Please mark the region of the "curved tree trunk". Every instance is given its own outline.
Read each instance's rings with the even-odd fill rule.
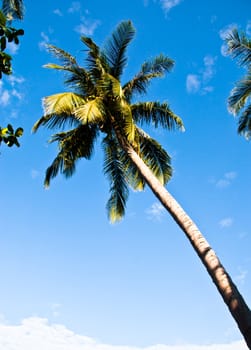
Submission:
[[[245,301],[213,250],[212,249],[195,224],[182,208],[166,189],[158,180],[147,166],[134,150],[123,141],[117,131],[117,136],[122,146],[126,151],[128,155],[136,166],[152,191],[183,231],[189,240],[212,279],[221,295],[231,314],[235,320],[244,338],[249,349],[251,349],[251,312]]]

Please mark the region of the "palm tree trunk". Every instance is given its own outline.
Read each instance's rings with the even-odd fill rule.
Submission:
[[[120,139],[120,135],[116,132],[122,146],[126,151],[130,158],[137,167],[141,174],[152,191],[183,231],[189,240],[212,279],[239,328],[239,329],[243,336],[249,349],[251,349],[251,312],[245,301],[230,277],[222,265],[220,261],[196,225],[177,202],[166,189],[158,180],[147,166],[134,150],[134,149]]]

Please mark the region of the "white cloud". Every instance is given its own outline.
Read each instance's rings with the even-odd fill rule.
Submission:
[[[204,63],[204,70],[202,72],[202,78],[204,83],[205,83],[212,79],[213,75],[215,74],[215,70],[214,68],[216,59],[217,58],[210,55],[208,55],[203,58]]]
[[[241,268],[239,268],[239,272],[238,275],[236,275],[234,279],[239,283],[244,284],[246,279],[246,277],[248,273],[248,271]]]
[[[95,30],[98,26],[100,23],[100,21],[96,20],[89,20],[84,17],[82,17],[81,20],[82,23],[75,27],[75,31],[81,34],[82,35],[93,35],[93,34]]]
[[[39,44],[39,48],[41,51],[46,50],[47,50],[47,47],[46,47],[49,42],[49,38],[48,35],[47,35],[43,32],[41,32],[41,35],[42,39],[39,43],[38,46]]]
[[[34,169],[32,169],[31,172],[31,178],[33,179],[37,178],[40,174],[40,172]]]
[[[180,4],[182,0],[160,0],[161,5],[165,12],[169,12],[172,8]]]
[[[10,102],[10,94],[8,90],[4,90],[0,92],[0,104],[3,106],[7,106]]]
[[[76,1],[72,2],[71,6],[68,10],[69,13],[73,13],[80,12],[81,8],[81,3],[79,1]]]
[[[224,174],[224,177],[230,181],[235,179],[237,177],[237,173],[233,171],[229,172],[228,172]]]
[[[60,9],[55,9],[53,12],[54,14],[59,16],[62,17],[63,15]]]
[[[148,213],[148,218],[152,220],[155,220],[160,221],[162,218],[165,212],[165,209],[161,203],[157,202],[156,202],[152,204],[150,208],[146,210],[147,215]]]
[[[189,74],[186,79],[186,88],[189,94],[190,93],[195,93],[199,91],[201,83],[200,80],[199,76],[194,74]]]
[[[54,303],[51,305],[51,309],[53,317],[55,317],[55,318],[60,316],[60,310],[62,306],[62,305],[58,303]]]
[[[214,68],[217,57],[214,57],[210,55],[206,55],[203,59],[203,63],[204,65],[203,67],[198,73],[194,74],[188,74],[186,80],[186,88],[188,93],[195,93],[199,92],[203,94],[205,94],[213,91],[213,86],[208,85],[208,83],[213,77],[215,73],[215,68]]]
[[[234,180],[237,176],[237,173],[233,171],[229,172],[226,172],[223,176],[222,178],[215,180],[216,179],[211,179],[210,181],[211,183],[215,184],[216,187],[222,189],[227,187],[231,185]]]
[[[10,44],[9,42],[7,48],[10,54],[11,55],[15,55],[17,52],[19,48],[19,45],[15,44],[14,42],[10,42]]]
[[[50,350],[246,350],[246,344],[242,341],[237,341],[232,343],[226,344],[196,345],[166,345],[158,344],[143,348],[128,346],[111,345],[98,342],[94,339],[89,337],[77,334],[67,328],[63,325],[57,324],[50,324],[47,319],[34,317],[24,319],[19,325],[0,324],[0,350]]]
[[[225,218],[220,221],[219,224],[222,228],[226,228],[231,227],[233,223],[233,219],[229,217],[227,218]]]
[[[20,84],[24,82],[26,80],[22,77],[18,77],[14,75],[10,75],[8,78],[9,83],[10,81],[11,86],[13,86],[17,83]]]
[[[24,82],[24,80],[22,77],[18,77],[14,75],[9,75],[11,76],[8,76],[4,85],[2,81],[0,83],[0,103],[2,106],[6,106],[10,104],[12,96],[18,98],[20,101],[23,97],[23,93],[21,93],[14,87],[18,84],[20,84]],[[9,85],[8,88],[4,88],[6,83]]]

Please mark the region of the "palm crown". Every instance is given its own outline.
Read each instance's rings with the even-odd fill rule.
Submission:
[[[77,161],[82,158],[90,159],[93,153],[95,141],[99,135],[103,135],[102,143],[105,156],[104,161],[104,172],[110,181],[110,197],[107,204],[109,217],[112,222],[120,219],[124,214],[129,191],[129,186],[136,190],[142,190],[145,185],[144,179],[126,152],[132,147],[163,185],[170,179],[172,172],[170,161],[170,157],[160,144],[140,128],[143,123],[150,124],[156,127],[160,126],[166,129],[183,128],[182,120],[171,111],[167,103],[153,102],[134,102],[135,95],[145,94],[150,81],[154,78],[160,77],[172,69],[174,62],[169,58],[161,54],[153,59],[142,64],[140,71],[129,81],[122,86],[120,79],[127,62],[126,51],[128,45],[135,35],[135,29],[130,21],[125,21],[120,23],[101,49],[91,38],[82,36],[81,41],[87,48],[86,67],[80,66],[72,55],[57,47],[49,45],[49,50],[61,61],[62,65],[48,63],[45,67],[59,70],[66,72],[65,84],[72,88],[72,92],[63,92],[43,98],[44,114],[34,125],[33,132],[42,126],[53,129],[58,127],[64,130],[53,135],[50,142],[58,142],[59,150],[57,156],[47,170],[45,178],[45,186],[49,186],[51,180],[60,172],[68,178],[74,173]],[[71,126],[70,130],[64,131],[67,124]]]
[[[244,135],[247,139],[251,139],[251,106],[250,102],[251,90],[251,40],[246,37],[243,33],[239,34],[237,29],[234,29],[229,35],[226,40],[228,47],[228,54],[237,59],[239,65],[245,67],[247,71],[246,75],[236,83],[236,86],[232,90],[228,102],[229,110],[235,115],[240,115],[238,122],[238,132]]]

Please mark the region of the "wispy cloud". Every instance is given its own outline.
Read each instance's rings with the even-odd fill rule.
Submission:
[[[175,7],[180,4],[183,0],[152,0],[156,3],[160,4],[161,7],[166,14],[172,10]],[[143,0],[143,2],[144,6],[148,6],[150,1],[151,0]]]
[[[99,342],[92,338],[75,333],[71,330],[61,324],[50,324],[47,319],[36,317],[23,319],[21,323],[17,325],[0,324],[0,349],[9,350],[35,350],[56,350],[54,349],[63,350],[246,350],[246,344],[242,341],[238,341],[227,344],[195,345],[165,345],[160,344],[142,348],[129,346],[110,345]]]
[[[81,23],[75,27],[75,31],[81,34],[82,35],[93,35],[94,32],[96,28],[100,25],[100,21],[99,20],[95,20],[87,19],[86,17],[82,17],[81,19]]]
[[[230,217],[226,217],[228,218],[222,218],[224,219],[220,220],[219,224],[222,228],[226,228],[231,227],[233,223],[233,219]]]
[[[199,91],[200,89],[201,84],[200,77],[198,75],[194,74],[188,74],[186,80],[186,88],[188,93],[195,93]]]
[[[238,268],[239,272],[235,277],[234,279],[236,279],[234,280],[241,284],[244,284],[246,279],[246,277],[248,273],[248,271],[247,270],[240,267]]]
[[[151,207],[146,210],[146,211],[148,218],[152,220],[161,221],[162,218],[165,213],[165,209],[161,203],[156,202],[152,204]]]
[[[20,45],[20,44],[18,45],[13,42],[9,42],[7,47],[9,52],[11,55],[15,55],[19,49]]]
[[[10,102],[10,94],[8,90],[2,90],[4,91],[0,91],[0,104],[3,106],[7,106]]]
[[[215,62],[217,58],[210,55],[206,55],[203,60],[203,68],[199,69],[198,72],[194,73],[188,74],[186,80],[186,88],[188,93],[198,93],[205,94],[209,92],[213,91],[213,86],[208,85],[210,81],[213,77],[215,73]]]
[[[0,103],[2,106],[6,106],[10,104],[11,103],[11,99],[12,97],[16,98],[20,101],[22,99],[24,95],[20,88],[20,84],[21,84],[25,81],[23,77],[19,77],[12,74],[13,75],[8,76],[4,84],[1,80],[0,85]]]
[[[169,12],[172,8],[177,6],[178,5],[183,1],[181,0],[160,0],[161,5],[163,9],[165,12]]]
[[[58,317],[60,316],[60,310],[62,306],[62,305],[58,303],[54,303],[52,304],[51,305],[51,309],[53,317],[57,318]]]
[[[73,13],[80,12],[81,8],[81,3],[79,1],[75,1],[71,3],[71,5],[68,10],[69,13]]]
[[[62,17],[63,15],[63,14],[60,9],[56,9],[52,12],[56,15]]]
[[[43,32],[41,32],[41,34],[40,34],[42,39],[39,43],[38,46],[39,44],[39,48],[41,51],[45,51],[47,50],[47,46],[50,40],[49,41],[49,36]]]
[[[217,179],[212,178],[210,181],[211,183],[215,184],[216,187],[220,189],[226,188],[226,187],[230,186],[237,176],[237,173],[234,171],[230,171],[232,172],[226,172],[221,178]]]
[[[32,169],[31,172],[31,178],[33,179],[37,179],[35,178],[39,177],[40,173],[38,170],[34,169]]]

